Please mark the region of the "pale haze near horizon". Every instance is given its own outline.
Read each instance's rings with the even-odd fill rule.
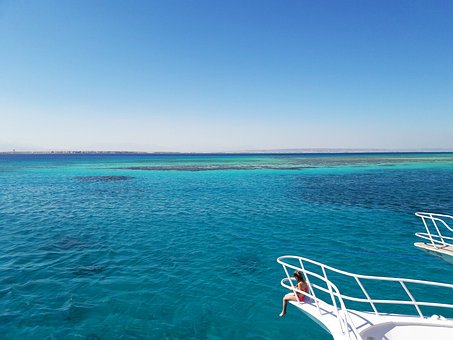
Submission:
[[[415,1],[364,3],[360,1],[344,3],[300,1],[238,1],[224,2],[208,1],[116,2],[2,1],[0,5],[0,119],[0,151],[21,150],[91,150],[197,152],[322,148],[361,149],[453,149],[453,25],[451,19],[453,3]]]

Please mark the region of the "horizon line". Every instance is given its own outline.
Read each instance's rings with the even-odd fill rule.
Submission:
[[[348,153],[453,153],[453,148],[400,148],[396,149],[374,148],[289,148],[287,149],[262,149],[252,150],[230,151],[140,151],[128,150],[124,151],[116,150],[16,150],[0,151],[0,154],[40,154],[44,155],[61,154],[151,154],[159,154],[163,155],[168,154],[238,154],[309,154]]]

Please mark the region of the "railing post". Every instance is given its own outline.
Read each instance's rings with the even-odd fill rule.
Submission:
[[[308,286],[310,290],[312,295],[314,296],[314,300],[319,314],[321,314],[321,313],[318,302],[318,298],[317,298],[313,288],[312,287],[308,276],[306,273],[302,260],[299,257],[299,262],[302,270],[305,276],[307,283]]]
[[[431,234],[428,226],[425,220],[426,217],[422,216],[422,220],[424,224],[425,228],[426,229],[430,240],[432,245],[433,245],[434,248],[437,248],[435,243],[434,242],[434,241]],[[433,217],[430,214],[431,218]]]
[[[342,319],[349,339],[351,339],[351,335],[349,329],[350,328],[356,339],[362,339],[359,333],[358,332],[356,327],[353,321],[348,312],[343,300],[340,292],[339,292],[337,287],[335,286],[341,309],[342,313],[343,312],[344,316]],[[349,318],[350,324],[348,321]]]
[[[446,244],[443,238],[441,233],[440,232],[435,219],[431,214],[431,218],[434,225],[438,234],[438,235],[442,242],[445,247]]]
[[[283,265],[284,270],[286,274],[292,288],[294,294],[296,298],[297,301],[297,295],[295,291],[295,288],[291,279],[291,276],[290,276],[286,267],[286,265]]]
[[[406,286],[403,281],[399,281],[402,286],[410,298],[414,305],[417,311],[421,318],[425,318],[424,317],[418,305],[410,292]]]
[[[370,297],[361,283],[358,277],[356,275],[355,278],[358,284],[367,298],[368,301],[372,307],[376,315],[380,315],[379,314],[375,306]]]
[[[341,330],[344,335],[344,327],[343,323],[344,323],[343,319],[340,315],[335,298],[335,297],[332,290],[331,284],[327,278],[327,276],[324,265],[321,265],[322,270],[326,284],[327,284],[330,296],[336,312],[337,317],[339,321]],[[347,332],[347,327],[346,330]]]

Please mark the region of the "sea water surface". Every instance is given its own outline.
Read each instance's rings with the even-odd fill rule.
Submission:
[[[289,306],[287,315],[280,319],[281,297],[287,292],[279,285],[284,273],[276,261],[277,256],[290,254],[308,257],[340,269],[363,274],[416,278],[453,283],[453,266],[414,247],[415,232],[424,228],[413,212],[426,211],[453,214],[453,153],[434,154],[220,155],[0,155],[0,335],[7,339],[287,339],[330,339],[330,335],[294,307]],[[451,303],[453,292],[435,298]],[[382,287],[382,293],[391,294],[393,289]]]

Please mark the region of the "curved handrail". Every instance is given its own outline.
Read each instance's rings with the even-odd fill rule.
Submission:
[[[453,284],[443,283],[412,279],[374,276],[356,274],[334,268],[323,263],[299,256],[286,255],[278,258],[277,262],[282,265],[287,277],[281,281],[282,286],[292,290],[295,293],[303,294],[312,298],[320,312],[318,302],[322,301],[333,306],[340,324],[340,328],[344,335],[347,330],[349,338],[351,335],[349,329],[352,331],[353,335],[359,338],[357,329],[353,323],[344,302],[345,300],[366,303],[370,305],[376,315],[383,315],[388,313],[379,312],[375,304],[406,305],[412,305],[416,310],[420,318],[425,318],[419,306],[425,306],[445,308],[453,310],[453,304],[422,301],[416,301],[406,284],[409,283],[430,286],[442,287],[453,291]],[[408,300],[372,299],[365,288],[362,284],[361,280],[369,280],[393,282],[398,282],[402,287],[408,296]],[[328,279],[326,271],[327,270],[343,275],[354,278],[366,298],[356,297],[342,294],[337,286]],[[299,290],[293,285],[291,276],[289,275],[288,268],[301,271],[306,277],[310,292],[304,292]],[[316,296],[316,291],[320,291],[330,294],[331,300],[331,304]],[[322,275],[306,269],[306,262],[321,268],[323,275]],[[309,282],[311,278],[316,278],[321,280],[326,283],[327,288]],[[293,260],[301,265],[299,266],[287,262]],[[335,299],[336,297],[340,304],[340,308],[337,307]],[[288,280],[292,285],[285,284]]]
[[[319,311],[319,307],[318,302],[323,300],[316,297],[313,288],[316,288],[330,294],[331,299],[340,327],[341,332],[348,335],[349,339],[351,339],[351,331],[357,340],[361,338],[353,322],[348,313],[341,295],[336,285],[322,276],[316,273],[305,270],[304,273],[309,282],[307,272],[312,276],[324,281],[329,288],[329,290],[315,284],[309,284],[309,289],[313,292],[311,293],[299,290],[293,283],[294,279],[289,274],[286,267],[297,270],[300,268],[289,264],[283,265],[288,278],[284,278],[280,281],[282,286],[291,290],[295,293],[297,303],[301,303],[297,297],[297,293],[307,296],[314,300]],[[340,308],[338,308],[335,298],[336,296],[339,300]],[[285,283],[289,280],[290,285]]]
[[[422,212],[416,212],[415,215],[421,218],[426,229],[427,233],[421,233],[421,232],[414,234],[418,237],[429,241],[433,247],[437,249],[441,246],[443,247],[448,246],[453,246],[453,242],[447,242],[453,239],[453,237],[445,235],[446,234],[442,233],[440,227],[443,227],[442,231],[444,232],[444,229],[448,230],[453,236],[453,228],[449,226],[446,220],[451,218],[453,221],[453,216],[442,214]],[[435,230],[435,233],[430,232],[433,226]]]
[[[343,301],[340,296],[338,289],[334,284],[330,282],[325,282],[330,286],[334,292],[331,296],[332,302],[334,304],[337,318],[338,318],[341,330],[343,334],[350,333],[351,330],[357,339],[361,339],[359,334],[350,317],[348,313],[345,305]],[[301,291],[295,287],[292,283],[289,285],[284,282],[288,281],[292,281],[292,278],[284,278],[280,281],[282,286],[291,290],[296,294],[297,293],[302,294],[310,298],[319,302],[320,299],[316,298],[316,296],[311,294],[307,292]],[[340,307],[339,309],[336,305],[335,297],[339,297]],[[323,290],[328,293],[329,291],[317,285],[313,285],[317,288]],[[299,303],[301,301],[295,300]],[[339,313],[340,310],[343,313]]]
[[[416,235],[416,236],[422,239],[428,240],[440,245],[444,245],[442,241],[436,240],[441,237],[437,236],[439,235],[430,235],[427,233],[422,232],[418,232],[414,234]],[[453,240],[453,237],[451,237],[443,235],[443,239]]]

